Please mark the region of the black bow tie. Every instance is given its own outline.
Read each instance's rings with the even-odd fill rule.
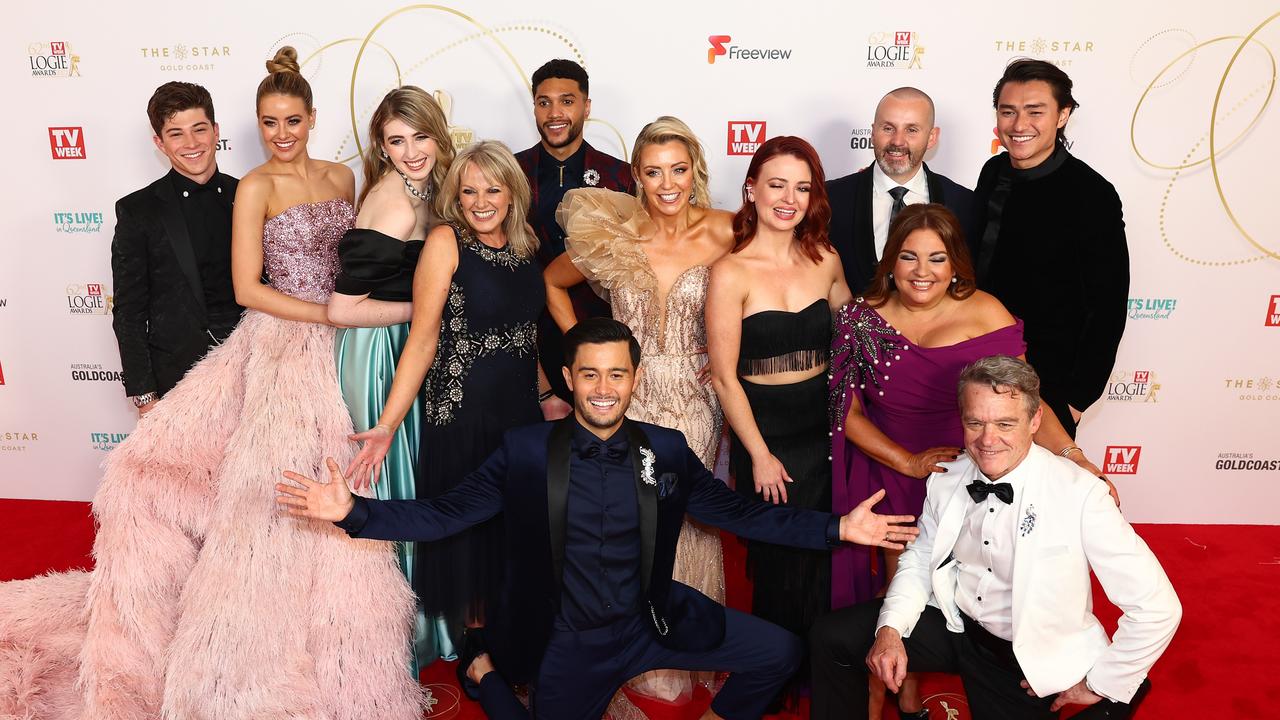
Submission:
[[[626,458],[628,454],[628,448],[626,443],[612,443],[608,444],[600,442],[593,441],[588,443],[577,451],[580,458],[587,459],[592,459],[598,457],[603,453],[608,459],[616,461]]]
[[[965,487],[973,500],[978,503],[982,502],[990,495],[994,495],[1006,504],[1011,504],[1014,497],[1014,491],[1010,483],[992,483],[981,481],[974,481]]]

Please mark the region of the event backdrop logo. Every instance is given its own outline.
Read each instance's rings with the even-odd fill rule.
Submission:
[[[1280,295],[1271,295],[1268,306],[1267,314],[1265,320],[1265,326],[1276,327],[1280,326]]]
[[[118,370],[104,370],[102,364],[80,363],[72,363],[70,367],[70,375],[72,380],[80,382],[122,382],[122,372]]]
[[[77,77],[81,75],[79,68],[80,56],[74,52],[70,44],[64,41],[32,43],[28,47],[29,62],[32,77]]]
[[[754,154],[766,139],[766,121],[728,121],[728,145],[727,154],[731,156],[749,156]]]
[[[52,159],[63,160],[71,159],[81,160],[86,158],[85,138],[82,127],[49,127],[48,130]]]
[[[868,38],[866,67],[901,69],[923,69],[922,60],[926,49],[919,41],[919,33],[911,31],[893,31],[891,32],[874,32]]]
[[[0,364],[0,386],[6,385],[5,384],[3,369],[3,365],[1,364]]]
[[[29,431],[7,431],[0,434],[0,452],[24,452],[27,448],[27,443],[36,442],[40,441],[38,433]]]
[[[849,145],[851,150],[873,150],[872,140],[871,136],[872,132],[870,128],[856,128],[851,131],[851,137]]]
[[[143,47],[139,49],[143,59],[155,62],[159,70],[169,72],[211,71],[217,66],[214,60],[227,57],[231,54],[231,47],[227,45],[190,45],[182,43],[177,43],[170,46],[159,46]]]
[[[1219,454],[1214,466],[1216,470],[1244,471],[1275,471],[1280,470],[1280,459],[1255,459],[1253,453],[1224,452]]]
[[[1149,403],[1157,402],[1157,394],[1161,387],[1160,383],[1156,382],[1156,374],[1150,370],[1126,371],[1122,370],[1113,372],[1106,386],[1106,400],[1114,402]]]
[[[1168,320],[1176,308],[1177,298],[1136,297],[1138,298],[1128,298],[1127,305],[1129,319],[1138,320],[1144,319],[1155,320]]]
[[[70,284],[66,288],[69,312],[73,315],[108,315],[112,313],[113,299],[107,286],[100,283],[89,283],[85,284]]]
[[[1243,401],[1275,401],[1280,400],[1280,382],[1269,376],[1260,376],[1258,377],[1237,377],[1225,378],[1223,388],[1237,394],[1237,399]]]
[[[1075,58],[1094,52],[1095,46],[1093,40],[1036,37],[1031,39],[998,39],[993,42],[995,52],[1016,56],[1031,56],[1045,60],[1059,66],[1070,66]]]
[[[707,51],[707,60],[708,64],[714,64],[720,56],[726,60],[790,60],[792,49],[743,47],[739,45],[725,45],[733,40],[730,35],[712,35],[707,38],[711,46]]]
[[[1105,451],[1103,473],[1108,474],[1137,474],[1141,450],[1141,446],[1107,446]]]
[[[104,214],[99,211],[76,211],[72,212],[53,212],[53,222],[57,232],[74,234],[83,233],[96,233],[100,231],[104,220]]]
[[[90,441],[92,449],[106,452],[115,448],[128,437],[130,433],[108,433],[92,432],[90,435]]]

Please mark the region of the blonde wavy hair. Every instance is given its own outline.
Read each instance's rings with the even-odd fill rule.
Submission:
[[[696,135],[684,122],[672,116],[662,116],[644,126],[637,137],[631,155],[631,167],[637,178],[637,196],[643,204],[647,202],[642,184],[639,180],[641,154],[646,147],[678,140],[685,146],[690,156],[694,177],[693,193],[695,205],[711,208],[709,188],[709,174],[703,147]]]
[[[386,174],[395,171],[392,162],[383,155],[384,127],[392,120],[399,119],[416,131],[424,133],[434,141],[437,147],[434,164],[428,183],[433,193],[442,187],[445,176],[453,161],[454,150],[443,110],[430,94],[416,86],[404,86],[392,90],[383,98],[371,117],[368,142],[363,158],[363,186],[356,203],[358,209],[373,186]],[[442,204],[438,192],[432,203],[432,215],[438,215]]]
[[[461,176],[469,164],[475,164],[487,181],[505,187],[511,195],[511,202],[503,226],[511,251],[520,258],[532,258],[538,249],[539,241],[527,221],[528,210],[531,202],[531,191],[526,177],[511,151],[504,143],[494,140],[483,140],[468,146],[456,155],[442,183],[439,193],[440,216],[446,221],[469,228],[459,201]]]

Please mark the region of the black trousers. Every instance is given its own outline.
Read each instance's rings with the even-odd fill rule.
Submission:
[[[941,611],[927,605],[910,637],[904,639],[910,672],[953,672],[961,677],[973,720],[1034,720],[1058,718],[1058,713],[1048,711],[1055,697],[1033,698],[1020,685],[1023,675],[1007,643],[975,625],[958,634],[948,630]],[[878,599],[829,614],[814,624],[810,636],[813,687],[811,720],[867,719],[869,671],[864,661],[874,642],[875,629],[883,600]],[[1083,719],[1128,718],[1149,688],[1146,679],[1130,704],[1102,700],[1074,717]]]
[[[598,629],[583,631],[553,631],[531,696],[534,720],[597,720],[602,717],[615,693],[629,679],[644,672],[661,668],[731,672],[730,676],[712,703],[712,709],[728,720],[754,720],[762,717],[769,703],[798,668],[802,654],[800,639],[791,633],[762,619],[726,608],[726,637],[719,647],[705,652],[685,652],[665,648],[657,642],[647,616],[637,615]],[[527,720],[529,715],[501,684],[485,682],[481,685],[482,706],[492,720]]]

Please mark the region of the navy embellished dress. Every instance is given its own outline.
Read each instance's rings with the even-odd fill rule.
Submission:
[[[510,428],[541,421],[537,385],[536,322],[546,303],[540,266],[533,257],[521,258],[508,247],[495,249],[483,244],[466,229],[453,227],[460,257],[442,314],[439,345],[425,382],[418,479],[418,498],[435,498],[459,484],[501,444],[503,433]],[[439,541],[421,544],[414,584],[428,614],[443,613],[455,628],[471,619],[480,619],[500,588],[503,568],[501,518],[493,518],[464,532]]]

